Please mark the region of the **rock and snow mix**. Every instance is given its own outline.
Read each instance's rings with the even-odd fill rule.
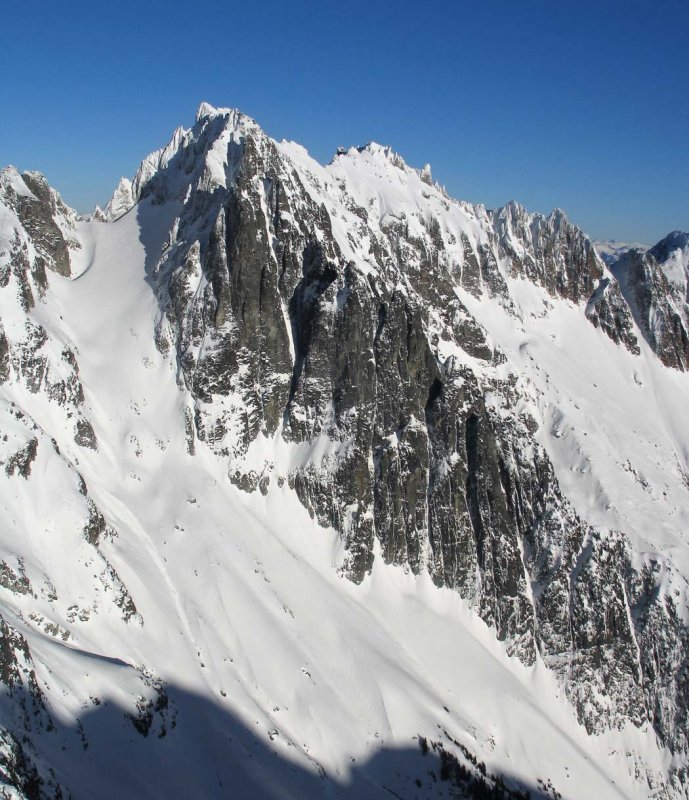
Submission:
[[[240,112],[201,105],[193,128],[178,128],[168,146],[146,157],[133,180],[123,179],[105,210],[80,220],[37,173],[0,172],[0,626],[1,723],[0,776],[7,797],[388,797],[497,796],[633,798],[689,796],[688,757],[689,396],[688,236],[676,232],[650,250],[632,249],[605,265],[589,240],[558,210],[543,218],[514,203],[495,211],[453,200],[432,178],[377,143],[341,152],[325,167],[294,143],[276,142]]]

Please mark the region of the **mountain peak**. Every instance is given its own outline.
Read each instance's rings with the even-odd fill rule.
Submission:
[[[193,128],[177,127],[169,142],[163,147],[151,153],[143,159],[133,179],[122,178],[105,210],[108,220],[117,219],[132,208],[155,184],[158,201],[175,197],[181,198],[192,181],[199,178],[209,185],[226,185],[226,170],[228,163],[228,146],[231,141],[239,142],[250,132],[261,132],[260,127],[252,118],[233,108],[218,108],[204,101],[198,107]]]
[[[677,230],[671,232],[650,249],[651,254],[655,256],[660,261],[665,260],[671,252],[679,250],[682,251],[689,247],[689,233]]]
[[[18,169],[12,165],[8,165],[0,170],[0,193],[5,193],[9,187],[18,195],[32,195],[31,191],[26,185]]]
[[[374,163],[383,164],[389,164],[395,168],[411,174],[415,174],[425,183],[444,193],[446,191],[438,183],[433,181],[430,164],[426,163],[421,169],[412,167],[390,145],[384,145],[374,141],[370,141],[364,145],[358,146],[352,146],[348,148],[338,147],[335,155],[335,159],[339,157],[348,157],[353,160],[362,157]]]
[[[656,259],[668,280],[680,290],[681,296],[686,297],[689,279],[689,233],[676,230],[669,234],[647,252]]]
[[[350,148],[348,152],[351,154],[358,153],[356,154],[367,155],[375,159],[384,160],[400,168],[406,168],[407,164],[401,156],[393,150],[391,146],[382,144],[374,141],[370,141],[364,145]]]
[[[259,127],[255,120],[237,108],[229,107],[216,107],[206,101],[202,101],[198,107],[195,118],[196,123],[212,120],[219,117],[226,118],[232,128],[242,127]]]
[[[216,115],[220,112],[218,108],[203,100],[199,105],[196,114],[196,121],[198,122],[207,117]]]
[[[127,178],[122,176],[113,194],[105,207],[104,212],[105,218],[110,221],[116,220],[132,208],[135,203],[132,192],[132,182]]]

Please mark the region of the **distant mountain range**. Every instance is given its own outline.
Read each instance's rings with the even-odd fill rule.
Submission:
[[[596,240],[593,241],[594,247],[599,255],[608,266],[613,263],[630,250],[635,249],[646,251],[649,246],[639,243],[624,243],[613,239],[604,241]]]

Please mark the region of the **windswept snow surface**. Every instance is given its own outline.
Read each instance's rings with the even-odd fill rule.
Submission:
[[[184,438],[185,395],[176,381],[176,365],[153,344],[158,305],[146,277],[166,243],[178,212],[176,201],[155,205],[144,199],[110,222],[79,222],[72,280],[51,274],[49,301],[31,312],[56,340],[74,348],[99,449],[77,448],[62,412],[16,383],[0,388],[3,412],[19,406],[39,427],[38,455],[29,478],[0,483],[4,522],[0,556],[13,565],[20,556],[34,594],[1,592],[8,621],[25,636],[58,732],[36,731],[35,750],[76,797],[337,797],[442,796],[443,784],[432,784],[416,736],[462,743],[489,769],[533,791],[548,781],[566,798],[646,798],[649,787],[634,775],[640,758],[652,772],[663,773],[669,760],[647,727],[587,736],[552,674],[539,661],[529,669],[507,655],[493,633],[456,593],[376,559],[372,573],[358,586],[338,575],[343,545],[334,531],[319,527],[287,486],[272,481],[266,494],[241,492],[227,477],[227,467],[199,441],[192,457]],[[508,279],[517,316],[496,299],[461,292],[462,301],[508,358],[504,369],[517,368],[561,486],[584,519],[603,528],[619,528],[632,538],[641,555],[660,552],[675,576],[688,575],[689,375],[666,369],[643,344],[640,358],[614,343],[585,319],[583,308],[553,298],[530,282]],[[279,145],[334,205],[340,178],[360,203],[382,220],[417,208],[429,193],[446,226],[481,234],[476,219],[484,211],[452,201],[415,171],[390,170],[390,152],[375,145],[337,157],[329,168],[318,165],[296,144]],[[127,622],[102,588],[95,557],[76,533],[77,470],[114,535],[102,538],[100,551],[131,595],[137,612]],[[136,702],[156,701],[150,679],[166,684],[170,703],[145,737],[115,707],[137,716]],[[351,212],[343,204],[335,234],[345,253],[364,271],[366,244],[348,240]],[[263,447],[287,469],[297,447],[259,438],[253,448]],[[378,756],[397,752],[405,756],[391,771]],[[61,602],[56,607],[41,589],[49,577]],[[46,620],[70,631],[67,638],[46,633]],[[48,445],[54,437],[60,456]]]

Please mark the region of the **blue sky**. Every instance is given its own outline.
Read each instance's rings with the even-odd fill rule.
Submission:
[[[559,206],[592,236],[653,243],[672,229],[689,229],[689,62],[686,45],[689,17],[689,0],[597,0],[493,0],[296,2],[113,0],[109,3],[36,0],[5,0],[0,13],[4,41],[0,53],[0,163],[43,171],[69,204],[83,212],[107,200],[121,174],[132,175],[143,156],[165,143],[176,125],[190,125],[199,101],[238,107],[255,118],[271,136],[298,140],[320,161],[329,161],[337,146],[377,141],[390,144],[414,167],[430,161],[434,175],[454,196],[495,207],[515,198],[535,212]]]

